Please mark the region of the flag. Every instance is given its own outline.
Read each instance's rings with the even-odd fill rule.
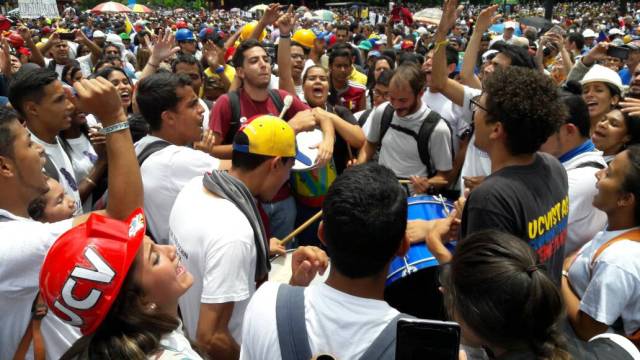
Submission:
[[[127,34],[131,34],[132,31],[133,33],[134,28],[130,20],[127,15],[126,13],[125,15],[125,31]]]

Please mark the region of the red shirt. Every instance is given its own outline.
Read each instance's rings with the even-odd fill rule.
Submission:
[[[338,90],[338,105],[342,105],[348,109],[353,113],[366,109],[360,106],[363,98],[366,97],[366,87],[352,81],[348,81],[346,89],[342,90]]]
[[[228,95],[226,93],[217,99],[211,112],[210,111],[209,127],[214,132],[219,134],[224,140],[230,127],[232,112]],[[265,101],[258,101],[252,100],[244,90],[245,89],[239,89],[240,107],[240,113],[242,117],[249,119],[257,115],[270,114],[275,116],[279,116],[279,111],[269,95]],[[301,101],[296,95],[292,95],[293,101],[291,106],[285,114],[284,119],[288,120],[295,116],[297,112],[309,109],[309,106]],[[288,91],[278,90],[283,101],[286,95],[289,95]]]

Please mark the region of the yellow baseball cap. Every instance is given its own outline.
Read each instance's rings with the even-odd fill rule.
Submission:
[[[313,163],[311,159],[297,150],[295,133],[292,127],[285,121],[277,117],[270,115],[261,115],[251,119],[239,129],[239,133],[243,133],[247,137],[235,135],[232,147],[234,151],[259,155],[271,156],[292,157],[310,167]]]

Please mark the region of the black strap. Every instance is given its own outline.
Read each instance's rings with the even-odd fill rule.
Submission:
[[[158,140],[149,144],[141,151],[137,157],[140,167],[147,159],[150,156],[154,153],[172,144],[164,140]]]
[[[598,169],[604,169],[606,166],[598,162],[594,161],[591,161],[587,162],[580,164],[574,168],[581,168],[592,167]]]
[[[304,294],[305,287],[291,286],[287,284],[281,284],[278,290],[276,305],[276,318],[279,342],[282,360],[311,359],[311,350],[309,345],[305,319]]]
[[[282,99],[278,90],[274,89],[270,89],[269,91],[269,95],[270,95],[272,101],[276,107],[278,113],[276,114],[272,114],[278,116],[284,107],[283,99]],[[287,120],[289,119],[284,119]]]
[[[228,92],[228,97],[231,109],[231,117],[230,121],[229,128],[225,136],[224,144],[231,144],[235,135],[238,130],[240,126],[240,120],[241,114],[239,93],[238,90]]]
[[[442,118],[436,111],[430,110],[428,115],[422,123],[418,133],[416,134],[413,130],[391,123],[394,110],[389,103],[385,109],[381,121],[381,133],[379,147],[381,146],[383,138],[389,128],[396,130],[412,137],[416,141],[421,162],[427,167],[427,174],[429,178],[433,176],[437,173],[432,167],[429,146],[429,141],[431,135]],[[452,143],[451,150],[452,158],[454,153],[453,145]],[[451,129],[447,121],[443,121],[449,128],[451,133]]]
[[[395,110],[391,105],[392,104],[388,104],[385,109],[382,116],[381,120],[380,129],[380,134],[378,148],[379,149],[382,143],[383,139],[389,128],[392,121]]]
[[[436,172],[431,165],[431,158],[429,148],[430,137],[438,124],[442,118],[436,111],[430,110],[426,118],[423,122],[419,131],[417,143],[418,147],[418,152],[421,160],[427,168],[428,177],[435,176]],[[453,148],[451,148],[451,154],[453,158]],[[448,127],[448,121],[443,121],[447,125]],[[450,127],[450,133],[452,133]]]
[[[239,90],[231,91],[227,93],[231,109],[231,118],[228,131],[227,132],[223,144],[232,144],[234,137],[241,125],[241,107]],[[272,114],[278,116],[284,106],[283,101],[278,90],[270,89],[269,91],[269,95],[279,114]]]
[[[287,284],[281,284],[278,290],[276,304],[276,317],[278,336],[282,360],[311,359],[312,354],[308,340],[308,336],[306,325],[304,298],[304,293],[305,287],[301,287],[291,286]],[[393,360],[395,357],[395,350],[397,326],[397,321],[401,318],[415,318],[407,314],[401,313],[393,318],[384,328],[374,340],[365,352],[359,359],[366,360],[370,359],[377,360]]]
[[[366,122],[366,121],[374,108],[373,108],[366,110],[362,113],[358,119],[358,125],[361,127],[363,127]]]
[[[401,318],[415,318],[406,314],[400,313],[390,321],[374,340],[370,346],[360,358],[362,360],[374,359],[379,360],[391,360],[395,359],[397,325],[397,321]]]

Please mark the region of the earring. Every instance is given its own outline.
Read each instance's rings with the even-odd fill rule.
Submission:
[[[147,310],[151,312],[153,312],[157,309],[157,305],[155,303],[151,303],[147,306]]]

